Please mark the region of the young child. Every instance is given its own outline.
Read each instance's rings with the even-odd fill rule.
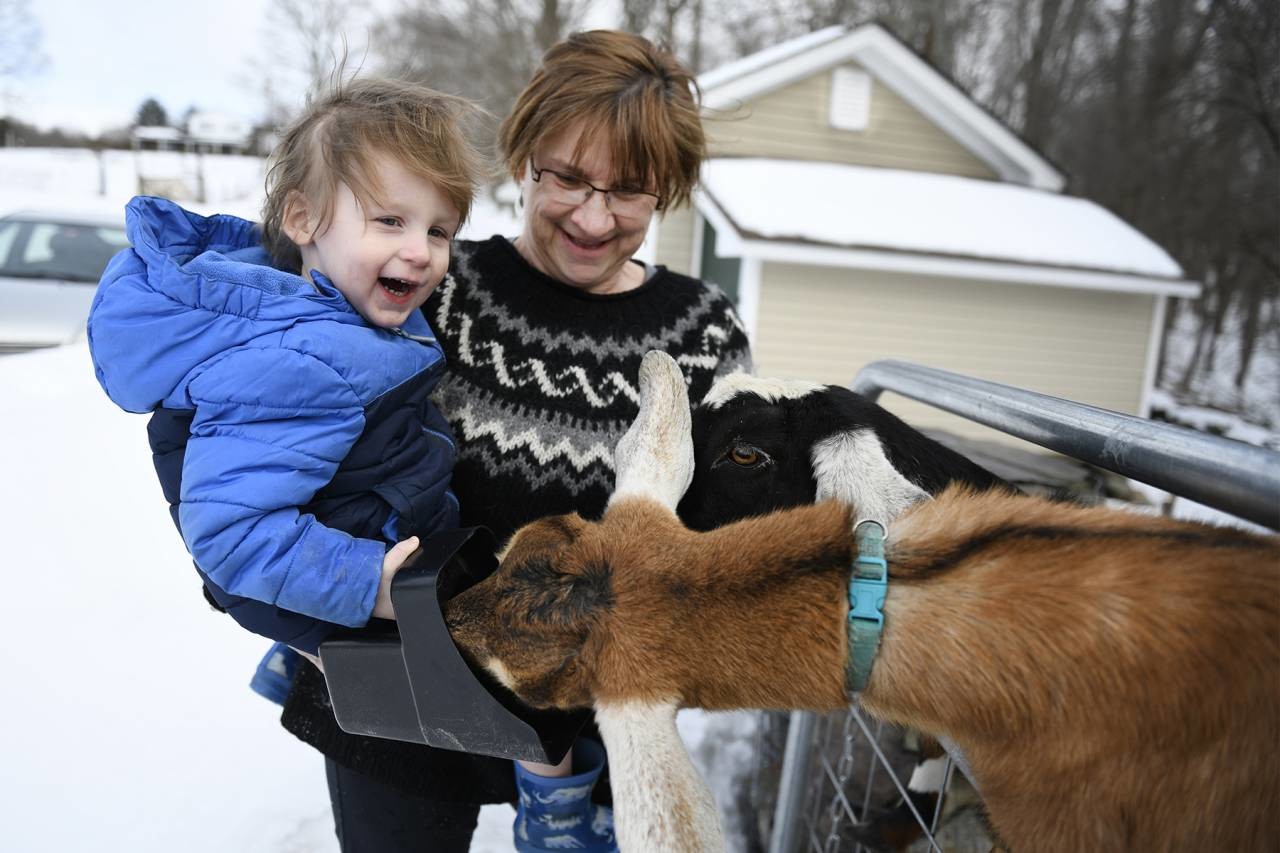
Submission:
[[[480,159],[459,128],[468,104],[413,84],[371,79],[346,84],[310,107],[282,138],[269,175],[262,227],[225,214],[204,218],[163,199],[136,197],[126,211],[131,246],[108,264],[91,310],[87,331],[97,377],[112,400],[130,412],[153,412],[148,433],[162,487],[210,601],[244,627],[277,641],[252,679],[253,689],[283,704],[328,699],[289,695],[300,651],[310,654],[339,626],[363,627],[372,617],[394,618],[389,595],[392,577],[423,536],[458,526],[458,505],[448,487],[456,452],[448,425],[428,398],[444,368],[443,355],[419,308],[448,271],[451,241],[470,210]],[[387,755],[367,739],[348,737],[338,744],[311,743],[324,752],[339,837],[346,848],[388,849],[404,841],[425,849],[466,849],[479,806],[432,794],[414,797],[364,773],[386,763]],[[449,761],[493,761],[447,753],[437,761],[442,776],[475,769]],[[516,774],[522,788],[540,792],[540,778],[522,768]],[[595,778],[604,760],[586,750]],[[612,850],[611,830],[591,834]],[[531,768],[560,775],[571,771],[567,758],[562,768]],[[399,754],[426,749],[397,744]],[[553,810],[543,822],[564,817]]]
[[[284,137],[269,177],[263,228],[230,216],[201,217],[159,198],[135,197],[125,214],[132,249],[118,254],[106,268],[90,314],[87,333],[98,379],[110,397],[128,412],[156,411],[149,428],[156,466],[172,511],[211,600],[245,627],[309,654],[338,626],[364,626],[372,616],[391,617],[390,580],[419,537],[457,525],[457,504],[447,488],[455,454],[448,427],[427,398],[443,369],[443,355],[418,309],[447,272],[451,239],[469,211],[479,159],[456,126],[463,103],[420,87],[383,80],[352,81],[309,109]],[[277,651],[254,685],[277,700],[288,687],[288,667]]]

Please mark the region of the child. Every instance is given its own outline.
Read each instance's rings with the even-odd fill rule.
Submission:
[[[104,272],[87,327],[97,377],[109,396],[126,411],[155,412],[148,429],[163,490],[211,601],[248,629],[278,641],[254,679],[254,689],[283,702],[297,657],[282,644],[310,654],[339,626],[364,626],[371,617],[392,618],[390,580],[421,537],[457,526],[457,503],[448,488],[455,452],[448,426],[428,398],[445,366],[440,348],[418,309],[447,272],[451,240],[470,210],[480,159],[458,128],[466,103],[415,85],[373,79],[348,83],[309,108],[283,138],[269,176],[263,228],[230,216],[200,217],[162,199],[138,197],[128,205],[125,222],[133,248],[117,255]]]
[[[418,308],[447,272],[451,239],[470,208],[478,159],[455,127],[460,103],[420,87],[372,79],[349,84],[309,110],[282,141],[269,181],[263,229],[230,216],[198,217],[163,199],[138,197],[127,206],[126,223],[132,246],[108,264],[92,307],[87,330],[98,379],[111,398],[130,412],[156,411],[149,429],[158,471],[177,523],[213,601],[247,628],[309,653],[338,626],[362,626],[373,616],[391,617],[389,583],[418,536],[456,526],[457,506],[447,487],[455,453],[448,428],[427,398],[443,368],[443,356]],[[269,694],[288,686],[266,683]]]
[[[131,412],[154,411],[148,432],[164,492],[211,601],[248,629],[277,641],[252,680],[253,689],[277,701],[328,703],[292,687],[298,651],[310,654],[339,626],[364,626],[372,617],[391,618],[390,582],[420,537],[458,526],[458,506],[448,486],[456,451],[447,424],[428,398],[444,368],[442,352],[419,309],[447,272],[451,241],[469,212],[480,159],[458,127],[466,103],[414,85],[385,80],[351,82],[310,107],[283,137],[270,173],[262,229],[231,216],[200,217],[160,198],[134,198],[125,222],[133,248],[116,256],[105,271],[88,323],[89,340],[98,379],[113,401]],[[367,739],[347,737],[339,743],[310,742],[324,752],[338,835],[346,849],[467,849],[478,805],[428,788],[407,792],[379,778],[388,754]],[[445,753],[421,775],[454,776],[490,759]],[[397,759],[437,751],[391,743]],[[522,787],[537,786],[539,779],[520,770]]]

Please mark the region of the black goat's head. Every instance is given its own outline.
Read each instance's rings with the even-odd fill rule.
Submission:
[[[693,413],[695,464],[692,482],[679,506],[679,516],[691,529],[706,530],[743,518],[831,497],[858,508],[861,517],[877,517],[886,522],[912,503],[959,481],[983,490],[1004,485],[997,477],[924,435],[873,402],[844,388],[804,382],[763,379],[736,374],[720,379]]]

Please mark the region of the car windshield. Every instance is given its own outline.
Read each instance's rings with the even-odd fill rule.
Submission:
[[[114,226],[15,218],[0,219],[0,276],[56,279],[90,283],[97,282],[108,261],[117,251],[128,246],[128,241],[122,226]]]

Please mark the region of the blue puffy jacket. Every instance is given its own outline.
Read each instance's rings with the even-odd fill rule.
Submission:
[[[362,626],[371,617],[387,542],[457,527],[457,503],[447,488],[456,453],[447,424],[427,398],[444,368],[443,353],[419,311],[400,330],[373,328],[320,276],[318,289],[300,276],[271,267],[254,224],[232,216],[201,217],[163,199],[138,197],[126,209],[126,228],[133,247],[118,254],[105,270],[88,319],[88,337],[98,380],[114,402],[130,412],[155,412],[148,429],[158,474],[181,533],[212,598],[244,627],[308,652],[338,626]]]

